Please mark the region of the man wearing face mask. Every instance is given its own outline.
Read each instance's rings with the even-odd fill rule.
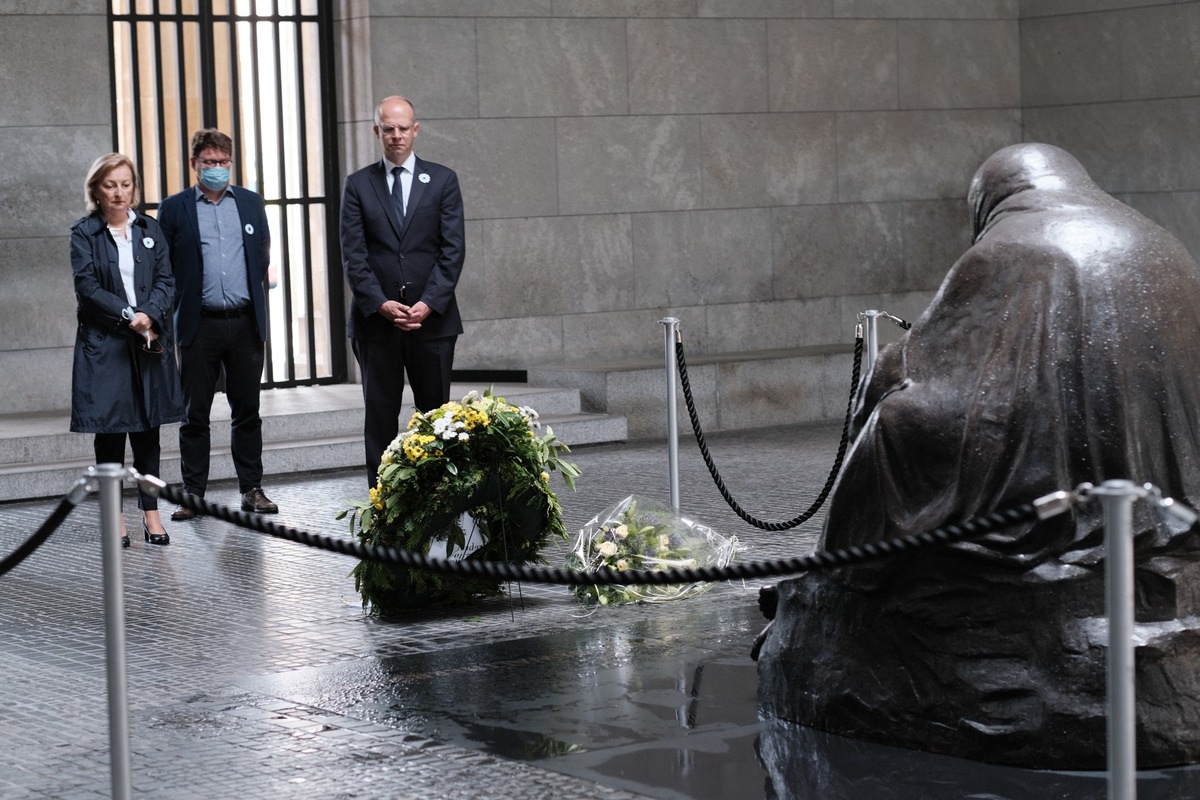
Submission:
[[[266,302],[264,286],[269,268],[270,238],[263,196],[230,183],[233,147],[231,137],[215,129],[201,129],[192,136],[190,163],[199,183],[163,200],[158,217],[168,243],[176,286],[175,317],[186,418],[179,431],[183,489],[190,494],[203,497],[208,483],[210,452],[210,411],[221,370],[225,372],[225,389],[231,412],[231,450],[244,512],[275,513],[279,508],[262,492],[262,439],[259,406],[266,331]],[[197,514],[182,506],[171,515],[173,520],[188,520]]]

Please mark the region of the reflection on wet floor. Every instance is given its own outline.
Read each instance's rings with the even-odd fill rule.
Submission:
[[[763,620],[756,606],[742,594],[731,604],[706,597],[703,613],[658,619],[653,608],[609,609],[599,613],[639,615],[635,623],[457,648],[433,654],[381,655],[376,659],[273,676],[254,687],[347,715],[384,722],[417,734],[504,758],[538,762],[537,766],[653,797],[705,800],[723,798],[782,798],[786,800],[976,798],[983,800],[1092,800],[1107,793],[1103,773],[1051,773],[992,766],[858,742],[781,722],[758,720],[756,709],[757,674],[748,647]],[[1138,781],[1140,799],[1200,798],[1200,768],[1143,773]]]

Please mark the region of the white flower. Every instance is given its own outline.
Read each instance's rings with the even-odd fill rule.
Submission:
[[[617,554],[618,548],[614,542],[606,541],[598,546],[598,552],[605,558],[611,558]]]
[[[147,249],[153,249],[155,244],[153,238],[148,236],[143,238],[142,243],[143,247]]]
[[[615,530],[614,532],[617,537],[622,540],[627,538],[629,534],[628,526],[624,524],[620,524]]]
[[[430,182],[430,176],[426,173],[420,173],[418,176],[419,181],[426,184]]]
[[[254,235],[254,228],[252,224],[248,223],[244,227],[245,233],[248,235]]]

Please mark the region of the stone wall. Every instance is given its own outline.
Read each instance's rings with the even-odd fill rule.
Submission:
[[[968,241],[967,184],[978,164],[995,149],[1021,139],[1018,6],[1011,0],[655,0],[400,0],[386,3],[343,2],[342,65],[361,93],[343,106],[345,138],[357,157],[347,169],[378,156],[369,139],[374,99],[395,92],[412,98],[422,125],[417,153],[454,166],[462,179],[468,224],[468,258],[459,295],[467,326],[455,360],[460,368],[501,368],[662,356],[662,316],[677,316],[690,352],[712,353],[852,341],[856,312],[872,307],[915,318]]]
[[[108,31],[105,3],[94,0],[31,0],[0,5],[0,160],[0,287],[0,414],[66,408],[70,403],[71,350],[75,327],[75,300],[70,268],[68,231],[71,223],[85,213],[83,183],[88,167],[97,156],[111,150],[112,126],[108,70]]]
[[[1075,153],[1102,186],[1164,224],[1200,253],[1199,78],[1192,53],[1200,36],[1200,2],[1151,0],[338,0],[340,157],[348,170],[377,157],[370,128],[374,100],[393,91],[412,96],[423,125],[417,151],[458,169],[465,189],[469,256],[460,294],[468,331],[459,344],[458,367],[501,369],[661,355],[661,317],[678,316],[691,354],[850,342],[855,313],[872,307],[915,318],[968,238],[965,187],[976,166],[996,148],[1020,140],[1048,140]],[[105,0],[23,0],[0,4],[0,155],[0,202],[6,211],[0,232],[0,414],[58,409],[68,405],[74,310],[66,233],[82,210],[82,180],[90,162],[112,145]]]
[[[1196,55],[1200,47],[1200,3],[1147,0],[1021,0],[1021,77],[1026,141],[1042,141],[1063,147],[1077,157],[1102,188],[1167,227],[1200,259],[1200,133],[1200,74]]]

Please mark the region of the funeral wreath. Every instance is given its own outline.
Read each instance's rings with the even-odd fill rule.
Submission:
[[[557,471],[572,491],[580,470],[562,456],[569,451],[548,426],[540,436],[537,412],[527,407],[516,407],[489,391],[470,393],[459,402],[450,402],[428,412],[415,412],[408,426],[383,452],[377,480],[366,501],[352,499],[338,518],[349,517],[350,530],[362,543],[452,559],[472,558],[513,564],[546,563],[540,552],[553,538],[567,538],[559,501],[550,484],[550,472]],[[498,582],[362,561],[352,571],[364,605],[380,615],[394,615],[413,608],[451,604],[502,592]]]

